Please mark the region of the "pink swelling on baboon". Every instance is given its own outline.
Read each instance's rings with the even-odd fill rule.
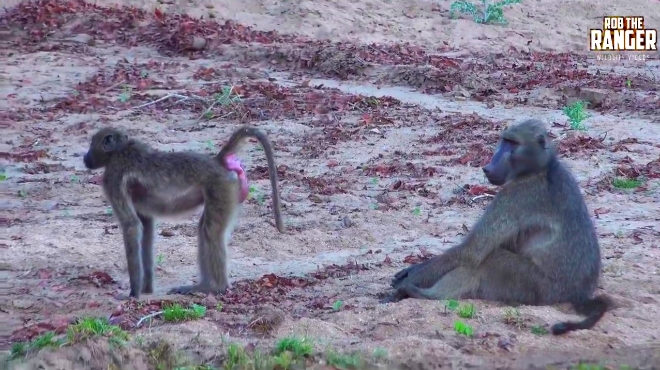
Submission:
[[[240,183],[240,199],[239,197],[241,203],[245,201],[249,192],[248,184],[246,174],[244,170],[241,165],[240,161],[236,155],[232,153],[225,156],[225,163],[227,169],[235,172],[238,176]]]

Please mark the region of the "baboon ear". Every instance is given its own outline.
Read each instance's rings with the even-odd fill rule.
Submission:
[[[546,139],[545,135],[542,134],[537,136],[537,142],[540,147],[544,149],[546,149]]]
[[[115,140],[114,136],[110,134],[111,135],[107,135],[103,138],[102,145],[103,149],[105,152],[109,152],[113,150],[115,145]]]

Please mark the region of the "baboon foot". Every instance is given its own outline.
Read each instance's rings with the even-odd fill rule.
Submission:
[[[143,286],[141,293],[146,294],[152,294],[154,291],[153,286],[152,284],[144,283]]]
[[[139,299],[139,294],[132,294],[120,293],[116,295],[115,298],[116,299],[120,301],[124,301],[131,300],[135,299],[135,300]]]
[[[391,282],[391,287],[397,288],[401,285],[404,280],[412,276],[418,272],[424,267],[428,264],[431,259],[412,265],[397,272]]]
[[[223,294],[227,288],[217,289],[219,288],[212,288],[208,286],[199,284],[195,284],[193,285],[186,285],[173,288],[168,291],[168,294],[172,294],[189,295],[194,293],[198,293],[211,294],[209,293],[218,294]]]
[[[380,300],[379,303],[394,303],[402,300],[408,298],[406,291],[401,288],[397,288],[394,292],[388,295],[387,295]]]

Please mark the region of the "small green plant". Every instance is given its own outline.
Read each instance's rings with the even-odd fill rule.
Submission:
[[[455,13],[458,12],[472,16],[473,20],[477,23],[484,24],[492,23],[493,24],[506,24],[508,23],[504,17],[503,12],[503,7],[515,4],[519,4],[523,0],[502,0],[491,4],[488,0],[481,0],[481,9],[473,3],[465,0],[459,0],[453,2],[450,7],[450,17],[455,19]]]
[[[276,356],[288,351],[292,354],[292,358],[295,360],[300,359],[304,357],[311,356],[313,349],[313,345],[309,340],[305,338],[290,337],[286,337],[281,339],[276,343],[275,347],[274,352]]]
[[[70,180],[72,183],[75,182],[80,182],[79,177],[75,175],[72,175],[70,179]]]
[[[504,323],[508,325],[513,325],[520,329],[524,326],[524,321],[521,315],[519,310],[516,308],[508,308],[505,310],[504,317]]]
[[[37,351],[44,348],[51,347],[59,347],[65,344],[63,340],[57,338],[55,332],[45,332],[31,342],[27,343],[16,343],[12,346],[10,356],[14,359],[27,355],[30,352]]]
[[[223,304],[222,302],[218,302],[215,307],[216,310],[218,311],[222,311],[223,309]]]
[[[378,107],[380,105],[380,101],[378,98],[371,96],[373,97],[370,97],[365,100],[366,104],[374,107]]]
[[[459,320],[458,320],[454,322],[454,329],[456,333],[467,336],[471,336],[470,337],[474,335],[474,329],[469,325]]]
[[[163,309],[163,317],[164,321],[169,322],[178,322],[182,321],[198,319],[204,317],[206,313],[206,307],[196,304],[192,304],[190,308],[185,308],[176,302],[175,304]]]
[[[255,187],[251,185],[249,188],[248,195],[247,199],[255,199],[256,202],[261,205],[264,203],[264,194]]]
[[[618,177],[619,178],[615,178],[612,180],[612,184],[615,188],[622,189],[633,189],[638,187],[642,185],[642,181],[638,179],[633,179]]]
[[[210,107],[206,109],[200,118],[211,119],[215,117],[215,116],[212,110],[214,106],[218,104],[224,106],[233,105],[231,104],[240,103],[241,99],[234,91],[234,86],[226,86],[222,88],[222,92],[214,95],[214,100]]]
[[[75,324],[68,327],[67,336],[67,341],[70,343],[75,343],[86,340],[91,338],[100,336],[108,338],[110,343],[116,345],[123,345],[128,339],[128,333],[123,330],[118,326],[110,324],[106,318],[85,318],[80,320]]]
[[[421,214],[421,209],[419,207],[415,207],[413,210],[413,215],[418,216],[422,215]]]
[[[338,300],[334,302],[332,306],[333,311],[338,311],[342,308],[344,304],[343,301],[339,300]]]
[[[379,181],[377,177],[373,177],[371,178],[371,182],[373,185],[377,185]]]
[[[587,129],[585,127],[583,124],[584,120],[591,116],[585,112],[586,104],[585,102],[579,100],[563,108],[563,112],[568,118],[571,129],[583,131]]]
[[[282,369],[287,370],[291,368],[295,361],[294,362],[293,354],[290,352],[286,351],[282,353],[273,357],[271,361],[275,366]],[[254,365],[255,369],[257,368],[256,364]],[[269,369],[273,366],[268,366]]]
[[[532,334],[540,336],[546,335],[550,332],[544,327],[540,326],[532,326],[531,329]]]
[[[221,93],[214,96],[214,100],[219,104],[224,105],[228,105],[240,102],[241,98],[234,91],[234,86],[224,86]]]
[[[250,363],[250,359],[245,350],[240,344],[232,343],[227,346],[226,359],[224,365],[224,369],[231,370],[237,368],[244,368]]]
[[[343,354],[339,353],[332,349],[329,349],[326,353],[325,357],[327,364],[333,367],[340,369],[354,369],[361,368],[364,362],[362,358],[359,354]]]
[[[375,348],[373,352],[373,358],[377,360],[384,359],[385,359],[388,357],[388,353],[386,349],[382,348]]]
[[[156,264],[159,265],[163,264],[164,260],[164,255],[162,254],[158,254],[156,260]]]
[[[18,342],[13,344],[10,351],[10,358],[12,359],[16,359],[18,358],[26,355],[29,347],[26,343],[22,342]]]
[[[452,300],[448,300],[445,304],[445,309],[450,311],[454,311],[458,309],[459,306],[459,302],[456,300],[450,299]]]
[[[631,80],[627,79],[629,80],[626,80],[626,86],[627,88],[631,88],[632,83]]]
[[[579,364],[571,367],[572,370],[603,370],[606,368],[603,366],[598,364],[580,363]]]
[[[458,313],[459,317],[467,319],[472,318],[476,315],[476,308],[474,304],[470,303],[469,304],[465,304],[460,306],[458,309]]]
[[[58,338],[54,332],[46,332],[28,343],[16,343],[11,347],[10,357],[13,359],[24,356],[33,351],[37,351],[44,348],[51,347],[59,347],[72,344],[92,338],[102,336],[107,338],[112,345],[124,345],[128,339],[128,333],[124,331],[116,325],[110,325],[106,318],[85,318],[80,320],[75,324],[69,326],[67,330],[66,339]]]
[[[0,181],[5,181],[8,177],[4,171],[2,172],[0,172]]]
[[[119,100],[123,103],[127,102],[130,98],[131,96],[132,90],[131,86],[127,85],[124,85],[122,88],[122,92],[119,97]]]
[[[105,211],[105,214],[110,215],[114,214],[113,213],[113,211],[111,207],[107,207]]]

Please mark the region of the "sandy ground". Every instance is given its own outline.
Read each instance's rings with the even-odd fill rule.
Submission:
[[[393,363],[406,362],[413,368],[568,368],[581,360],[651,369],[660,367],[660,243],[660,183],[659,64],[656,53],[632,60],[598,61],[585,53],[588,28],[599,26],[601,15],[658,14],[650,1],[528,1],[505,10],[509,26],[479,25],[468,19],[449,20],[449,2],[403,1],[161,1],[130,0],[125,3],[148,10],[146,15],[133,10],[99,10],[74,1],[45,1],[38,7],[10,10],[0,18],[0,62],[4,67],[0,73],[0,158],[6,178],[1,182],[3,232],[0,238],[2,285],[0,346],[4,349],[49,330],[62,331],[72,320],[89,315],[105,316],[146,340],[164,339],[202,361],[215,358],[230,341],[267,348],[279,337],[294,334],[313,338],[319,351],[330,346],[341,351],[384,349]],[[419,255],[439,253],[459,241],[490,200],[482,192],[489,187],[479,167],[489,156],[501,128],[526,116],[541,118],[552,130],[562,158],[578,178],[600,237],[603,259],[601,289],[618,303],[593,329],[555,338],[532,329],[575,317],[566,306],[513,308],[476,300],[477,317],[465,320],[476,329],[473,339],[454,334],[455,313],[446,311],[444,302],[408,300],[393,304],[379,304],[393,274]],[[196,279],[196,218],[159,224],[156,293],[139,304],[123,304],[113,297],[127,290],[128,281],[120,231],[99,186],[99,173],[85,170],[82,159],[92,133],[103,125],[115,125],[163,150],[194,150],[214,154],[240,123],[254,124],[267,132],[275,146],[287,234],[279,234],[274,228],[265,158],[256,145],[247,145],[241,156],[257,195],[247,202],[230,246],[232,289],[226,296],[190,298],[211,308],[205,319],[176,325],[156,321],[147,329],[134,327],[138,318],[159,309],[162,300],[183,299],[164,295],[169,288]],[[569,131],[561,107],[579,97],[592,103],[586,132]],[[260,336],[247,327],[256,310],[278,307],[286,319],[274,332]],[[241,101],[214,106],[212,119],[201,119],[213,96],[233,86]],[[635,190],[619,190],[610,185],[615,176],[639,178],[643,185]],[[203,51],[181,51],[190,35],[207,37]],[[171,92],[192,97],[185,101],[175,98],[148,105]],[[210,24],[170,15],[181,10]],[[646,16],[647,27],[660,26],[660,16]],[[41,359],[45,369],[58,361]],[[6,0],[0,6],[14,6],[18,1]]]

